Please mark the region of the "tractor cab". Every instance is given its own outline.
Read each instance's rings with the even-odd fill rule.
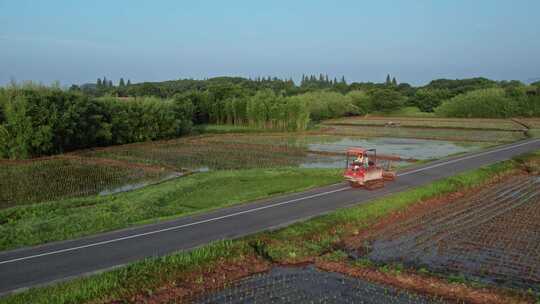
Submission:
[[[384,182],[386,178],[388,180],[388,174],[378,163],[376,149],[351,148],[346,151],[346,167],[344,173],[344,177],[352,187],[363,187],[370,190],[384,187]]]

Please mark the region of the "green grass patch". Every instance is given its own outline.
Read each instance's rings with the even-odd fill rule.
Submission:
[[[531,129],[527,130],[527,135],[532,138],[540,138],[540,128],[536,129]]]
[[[482,142],[503,143],[521,140],[526,138],[525,132],[493,130],[488,130],[436,128],[430,128],[408,127],[406,128],[394,127],[350,125],[331,125],[329,130],[325,131],[326,134],[340,135],[343,136],[352,135],[361,136],[366,138],[379,137],[412,138],[438,140],[444,140],[456,142]]]
[[[510,119],[504,119],[450,118],[422,118],[400,117],[375,117],[371,116],[367,117],[361,116],[356,117],[347,117],[325,121],[326,124],[338,124],[362,126],[386,126],[390,125],[398,127],[437,128],[481,130],[517,131],[521,131],[525,128],[520,124]]]
[[[293,192],[341,181],[341,171],[336,169],[315,169],[284,168],[280,169],[262,169],[219,171],[196,174],[129,192],[105,196],[95,196],[54,201],[15,207],[0,210],[0,249],[3,250],[55,241],[64,240],[156,221],[220,208],[284,193]]]
[[[246,125],[233,125],[227,124],[223,125],[211,124],[205,124],[203,125],[197,125],[193,127],[193,133],[198,133],[203,134],[207,133],[212,134],[237,133],[248,133],[269,132],[276,132],[276,130],[259,128]]]
[[[397,117],[395,116],[402,117],[436,117],[434,112],[423,112],[417,107],[413,106],[409,106],[407,107],[403,107],[394,111],[388,112],[373,112],[369,114],[371,115],[380,116],[393,117]]]

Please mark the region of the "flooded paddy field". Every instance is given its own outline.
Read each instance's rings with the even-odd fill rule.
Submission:
[[[274,304],[295,303],[355,303],[378,304],[411,304],[415,303],[422,304],[436,303],[441,304],[447,302],[411,292],[350,277],[336,273],[320,271],[311,266],[300,268],[274,268],[268,273],[255,275],[242,280],[219,291],[205,294],[194,300],[193,303],[201,304],[222,303],[270,303]]]
[[[500,182],[475,194],[466,196],[446,204],[413,214],[388,226],[375,234],[365,248],[358,248],[370,260],[380,263],[399,263],[417,268],[424,268],[438,273],[456,275],[490,284],[540,292],[540,177],[532,175],[520,175]]]
[[[325,168],[332,169],[345,167],[345,150],[350,147],[376,148],[379,156],[394,167],[404,166],[413,161],[439,158],[454,154],[477,150],[491,143],[458,143],[450,141],[387,137],[368,138],[352,135],[315,134],[308,133],[261,133],[239,134],[218,134],[182,137],[174,140],[140,143],[77,151],[69,154],[23,161],[2,160],[0,164],[0,208],[65,198],[78,197],[98,194],[105,195],[133,190],[183,176],[187,174],[219,170],[231,170],[281,168]]]
[[[131,162],[164,165],[192,171],[263,168],[284,167],[341,168],[345,166],[345,150],[350,147],[376,148],[380,156],[390,156],[395,160],[424,160],[438,158],[458,153],[473,151],[486,146],[486,144],[469,144],[435,140],[427,140],[408,138],[366,138],[350,135],[346,136],[317,134],[271,133],[273,134],[227,134],[187,137],[171,141],[128,145],[89,151],[80,154],[94,157],[109,158]]]

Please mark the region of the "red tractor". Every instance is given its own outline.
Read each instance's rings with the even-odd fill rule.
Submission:
[[[346,151],[346,168],[344,173],[344,177],[352,187],[363,187],[369,190],[377,189],[384,187],[384,180],[390,181],[395,179],[395,172],[390,170],[390,163],[384,168],[378,165],[376,149],[351,148]]]

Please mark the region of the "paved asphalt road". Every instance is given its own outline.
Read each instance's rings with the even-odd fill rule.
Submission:
[[[372,199],[431,182],[464,171],[511,158],[517,155],[540,149],[540,139],[518,142],[471,154],[434,162],[398,173],[397,181],[387,184],[385,188],[373,191],[358,189],[352,189],[343,183],[320,188],[309,191],[231,207],[203,214],[155,224],[106,233],[80,239],[53,243],[40,246],[4,252],[0,252],[0,295],[4,295],[33,286],[38,286],[100,271],[148,257],[164,255],[175,251],[193,248],[216,240],[236,238],[264,230],[288,225],[292,223],[341,208],[364,203]]]

